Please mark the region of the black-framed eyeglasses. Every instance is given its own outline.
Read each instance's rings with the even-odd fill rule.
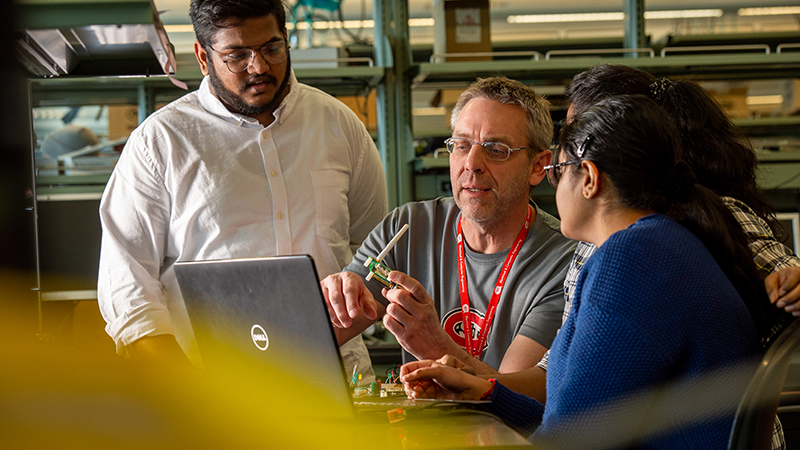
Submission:
[[[271,65],[276,65],[281,64],[287,60],[291,46],[283,39],[278,41],[272,41],[255,48],[248,47],[238,48],[230,52],[223,54],[209,46],[220,58],[224,62],[231,73],[240,73],[246,71],[254,61],[256,50],[260,53],[267,63]]]
[[[582,158],[577,159],[561,163],[548,165],[544,166],[544,171],[545,169],[547,175],[548,181],[554,188],[557,188],[559,182],[561,177],[563,167],[581,162],[584,159]]]
[[[563,167],[581,162],[585,159],[584,156],[587,146],[593,139],[593,135],[589,133],[577,148],[576,153],[577,158],[573,160],[555,164],[547,165],[543,168],[547,174],[548,182],[556,189],[562,175]],[[559,151],[555,152],[553,158],[558,158],[558,156],[561,152],[559,147]]]
[[[504,161],[508,160],[512,152],[521,150],[531,147],[526,146],[515,148],[511,148],[506,144],[498,142],[476,142],[463,138],[451,138],[445,140],[446,147],[449,153],[457,157],[463,157],[469,154],[474,145],[480,145],[486,158],[493,161]]]

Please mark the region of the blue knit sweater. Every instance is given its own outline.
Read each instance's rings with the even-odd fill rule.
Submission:
[[[744,391],[750,366],[741,366],[761,350],[753,322],[744,303],[705,247],[692,233],[665,216],[651,215],[612,235],[587,262],[578,280],[573,310],[552,345],[547,381],[547,408],[498,384],[493,394],[491,412],[522,431],[535,431],[530,440],[559,448],[611,448],[619,445],[658,449],[726,449],[733,418],[733,409]],[[729,398],[712,391],[722,385]]]

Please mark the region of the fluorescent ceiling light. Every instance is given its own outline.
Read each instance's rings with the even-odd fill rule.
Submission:
[[[314,29],[327,29],[346,28],[350,29],[363,28],[374,28],[374,20],[366,20],[362,21],[356,20],[349,20],[344,22],[338,21],[314,21],[312,24]],[[301,23],[297,23],[299,29],[300,27]],[[307,25],[306,21],[301,24],[303,24]]]
[[[434,26],[434,19],[432,18],[413,18],[408,20],[408,23],[409,27],[422,26]]]
[[[335,29],[339,29],[346,28],[350,29],[363,28],[374,28],[374,20],[366,20],[362,21],[356,20],[351,20],[347,21],[312,21],[312,28],[316,30]],[[308,22],[297,22],[297,30],[304,30],[308,29]],[[286,27],[290,30],[294,29],[294,25],[287,22]]]
[[[754,106],[761,105],[783,104],[783,95],[761,95],[759,96],[746,96],[746,104]]]
[[[785,15],[800,14],[800,7],[759,7],[755,8],[742,8],[738,10],[738,16],[752,16],[775,15]]]
[[[592,13],[558,14],[518,15],[507,16],[507,23],[553,23],[576,22],[611,21],[620,21],[625,19],[624,13],[620,12],[611,12],[607,13]],[[721,17],[724,12],[720,9],[702,9],[700,10],[678,10],[656,11],[644,11],[644,18],[651,20],[685,18],[696,18]]]
[[[616,21],[625,19],[623,12],[614,12],[612,13],[589,13],[567,14],[547,14],[525,15],[512,15],[507,17],[507,23],[550,23],[573,22],[608,21]]]
[[[313,29],[319,30],[349,28],[347,29],[370,28],[374,28],[374,20],[366,20],[362,21],[356,20],[349,20],[344,22],[338,21],[316,21],[312,22]],[[411,27],[433,26],[434,22],[433,18],[417,18],[415,19],[409,19],[408,24]],[[297,22],[297,30],[303,30],[308,29],[308,22]],[[291,30],[295,28],[292,23],[286,23],[287,29]]]
[[[165,31],[169,33],[188,32],[194,32],[194,27],[190,24],[179,24],[175,25],[164,25]]]
[[[448,110],[444,107],[419,107],[412,109],[412,115],[417,116],[436,116],[445,115]]]
[[[355,20],[342,21],[316,21],[312,22],[312,27],[317,30],[346,28],[350,29],[367,28],[374,28],[374,20],[365,20],[363,21]],[[180,24],[178,25],[165,25],[164,28],[169,33],[194,32],[192,24]],[[434,25],[434,19],[430,18],[416,18],[408,20],[409,27],[429,27]],[[298,30],[304,30],[308,29],[308,22],[300,22],[296,25]],[[291,22],[287,22],[286,26],[288,30],[292,30],[296,27]]]
[[[689,18],[712,18],[721,17],[724,12],[720,9],[708,9],[702,10],[685,10],[663,11],[644,11],[644,19],[666,19]]]

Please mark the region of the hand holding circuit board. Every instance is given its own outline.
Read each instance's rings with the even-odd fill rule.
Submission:
[[[375,259],[368,257],[364,264],[369,270],[366,280],[374,279],[384,286],[383,295],[388,301],[383,319],[384,326],[394,335],[402,346],[417,358],[428,359],[436,355],[451,354],[457,349],[456,345],[442,329],[433,299],[421,284],[413,278],[401,272],[393,271],[383,262],[383,258],[388,254],[408,228],[408,224],[405,224]]]
[[[333,325],[339,329],[348,329],[348,332],[339,331],[336,337],[345,341],[358,334],[371,325],[378,315],[384,315],[384,302],[377,301],[366,287],[364,279],[351,272],[343,271],[326,277],[320,283]],[[366,275],[366,280],[374,279],[382,284],[385,288],[390,289],[400,286],[388,280],[391,269],[381,262],[409,227],[406,223],[386,246],[376,259],[368,257],[365,266],[370,267],[370,272]]]
[[[429,359],[447,354],[455,354],[460,348],[446,333],[440,323],[435,303],[423,285],[412,277],[401,271],[393,270],[382,262],[409,227],[404,225],[376,258],[367,258],[365,265],[369,270],[365,280],[354,273],[346,271],[326,277],[321,284],[333,325],[338,329],[337,338],[344,342],[361,332],[373,323],[375,319],[382,317],[384,325],[397,339],[404,348],[417,358]],[[382,295],[387,302],[376,300],[366,286],[367,280],[373,280],[383,285]]]

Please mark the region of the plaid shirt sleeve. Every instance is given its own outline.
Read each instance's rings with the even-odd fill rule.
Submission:
[[[565,305],[562,320],[562,324],[566,321],[569,316],[579,273],[590,256],[595,252],[596,248],[593,244],[579,241],[567,271],[566,277],[564,283],[564,289]],[[549,349],[536,366],[546,370],[549,359]]]
[[[756,265],[767,274],[793,266],[800,267],[800,260],[791,250],[776,239],[766,222],[744,203],[730,197],[722,197],[723,202],[730,210],[743,229],[748,240],[748,246],[753,254]],[[772,450],[785,450],[785,442],[781,424],[776,415],[772,436],[771,445]]]
[[[754,263],[767,274],[793,266],[800,267],[800,260],[791,250],[776,239],[766,222],[756,215],[754,211],[742,202],[730,197],[722,197],[723,202],[727,206],[741,226],[747,238],[749,247],[754,256]]]

